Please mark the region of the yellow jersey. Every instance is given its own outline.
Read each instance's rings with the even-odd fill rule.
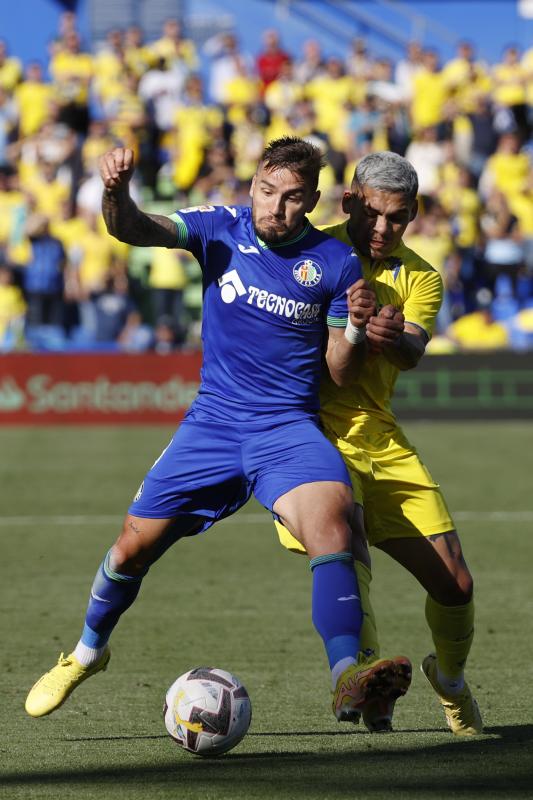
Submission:
[[[406,321],[423,330],[429,339],[433,332],[436,316],[442,303],[443,291],[442,279],[437,271],[402,242],[387,259],[374,261],[359,255],[363,269],[363,276],[371,285],[376,294],[378,308],[391,303],[402,311]],[[333,383],[325,369],[321,385],[321,416],[325,425],[341,436],[347,435],[349,431],[375,421],[395,424],[391,401],[399,370],[382,355],[369,355],[360,375],[348,386],[340,387]],[[348,219],[340,224],[324,228],[326,233],[348,244],[352,244],[347,230]]]

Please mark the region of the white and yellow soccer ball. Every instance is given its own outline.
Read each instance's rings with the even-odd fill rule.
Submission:
[[[227,752],[238,744],[247,733],[251,720],[251,701],[245,688],[238,678],[227,671],[218,668],[206,667],[197,667],[183,674],[171,685],[166,694],[164,709],[164,720],[167,731],[174,741],[184,749],[192,753],[203,756],[215,756]]]

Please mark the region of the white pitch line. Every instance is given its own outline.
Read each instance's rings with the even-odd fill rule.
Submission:
[[[121,524],[124,517],[115,515],[75,515],[69,516],[25,515],[0,517],[0,527],[33,525],[62,526],[89,525],[112,525]],[[234,516],[232,521],[237,524],[245,524],[272,523],[272,517],[266,512],[263,514],[242,514]],[[229,517],[220,521],[221,523],[229,521]]]
[[[60,526],[93,525],[101,526],[106,525],[119,525],[124,517],[115,515],[54,515],[50,516],[42,515],[18,515],[12,516],[0,517],[0,527],[13,527],[33,525]],[[533,510],[515,511],[499,511],[457,511],[452,513],[452,517],[457,521],[500,522],[523,523],[533,522]],[[264,513],[242,513],[220,521],[223,522],[231,522],[238,525],[261,524],[272,524],[272,517],[266,512]]]
[[[464,521],[477,521],[498,522],[502,521],[519,522],[529,522],[533,521],[533,511],[528,510],[522,511],[462,511],[452,512],[452,517],[457,520]]]

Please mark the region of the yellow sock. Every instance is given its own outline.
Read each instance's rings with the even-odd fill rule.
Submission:
[[[359,586],[360,596],[363,615],[363,620],[360,635],[360,651],[365,655],[374,655],[379,658],[380,649],[379,645],[376,620],[370,599],[370,584],[372,579],[372,575],[370,569],[366,565],[359,561],[355,560],[354,564]]]
[[[472,599],[466,605],[456,606],[444,606],[438,603],[428,595],[425,608],[426,619],[430,628],[435,646],[437,659],[437,666],[442,674],[453,679],[462,677],[466,660],[470,650],[474,633],[474,604]]]

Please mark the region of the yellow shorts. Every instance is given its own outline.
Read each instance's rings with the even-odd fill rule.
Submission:
[[[325,434],[339,450],[349,470],[356,502],[363,505],[366,532],[369,544],[374,545],[387,539],[426,536],[452,531],[455,527],[438,484],[434,480],[415,449],[409,442],[398,426],[377,426],[369,433],[351,435],[345,439],[326,427]],[[305,552],[303,546],[279,523],[275,523],[280,541],[286,548],[298,552]]]

